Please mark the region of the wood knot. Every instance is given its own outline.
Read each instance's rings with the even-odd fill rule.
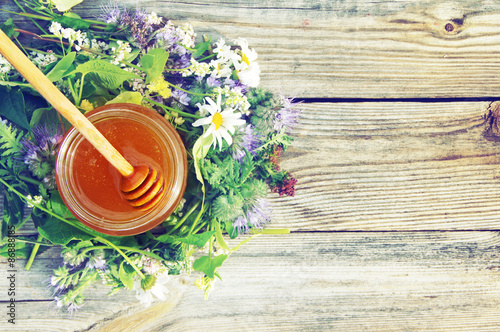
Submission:
[[[449,24],[448,22],[445,26],[445,30],[448,32],[452,32],[455,28],[454,24],[453,24],[449,22]]]
[[[500,101],[495,101],[490,104],[488,108],[488,113],[486,119],[488,124],[488,128],[487,128],[485,133],[485,137],[496,141],[500,141]]]

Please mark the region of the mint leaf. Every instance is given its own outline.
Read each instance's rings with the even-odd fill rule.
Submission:
[[[98,84],[108,89],[115,89],[119,87],[124,81],[135,78],[141,78],[135,74],[126,71],[117,66],[105,61],[101,60],[92,60],[85,63],[78,65],[74,72],[76,73],[80,73],[84,76],[91,73],[92,75],[92,79]]]
[[[157,48],[151,50],[146,54],[142,56],[140,62],[142,66],[147,74],[146,81],[145,83],[147,84],[161,75],[163,71],[170,54],[163,49]]]
[[[25,106],[23,94],[17,89],[13,89],[1,86],[0,87],[0,96],[2,96],[0,99],[0,116],[5,118],[25,129],[29,130],[30,128],[29,122],[25,110]]]
[[[76,56],[76,52],[70,52],[64,57],[60,60],[57,63],[52,69],[46,76],[48,77],[51,82],[54,82],[59,80],[66,76],[70,73],[71,66],[72,66]]]
[[[41,235],[54,244],[64,245],[68,244],[72,240],[83,240],[83,241],[92,239],[93,237],[79,229],[51,216],[49,216],[42,225],[38,227],[38,230]],[[71,222],[80,222],[75,220]]]
[[[214,271],[219,267],[223,264],[223,263],[228,257],[228,255],[219,255],[211,259],[209,256],[203,256],[197,259],[193,264],[193,268],[194,270],[202,272],[213,280],[216,274],[220,278],[220,276]]]

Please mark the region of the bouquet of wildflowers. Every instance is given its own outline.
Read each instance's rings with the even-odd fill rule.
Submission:
[[[219,275],[218,269],[234,250],[253,237],[266,232],[264,228],[271,218],[266,197],[269,191],[284,195],[294,196],[296,179],[279,165],[279,158],[291,142],[290,133],[299,117],[295,101],[259,88],[260,72],[257,54],[244,39],[214,41],[208,36],[198,39],[190,24],[177,26],[169,20],[139,9],[131,11],[111,4],[103,8],[102,16],[95,20],[86,20],[71,12],[60,13],[69,9],[63,1],[25,0],[17,14],[29,18],[40,31],[34,32],[15,27],[11,18],[0,26],[63,93],[84,113],[105,104],[123,102],[140,104],[155,110],[171,122],[182,138],[188,152],[189,168],[188,187],[180,204],[160,228],[135,236],[115,237],[97,233],[80,224],[64,205],[55,185],[54,166],[59,144],[68,125],[46,101],[42,99],[5,59],[0,56],[0,186],[3,190],[4,209],[0,243],[0,254],[9,258],[7,240],[31,218],[40,234],[36,237],[16,237],[16,255],[28,258],[26,269],[29,269],[37,253],[51,246],[61,246],[63,265],[56,269],[50,279],[56,305],[73,313],[83,304],[85,288],[99,280],[110,287],[110,294],[123,289],[134,291],[141,302],[148,307],[155,298],[164,299],[168,290],[164,285],[173,275],[199,273],[196,285],[208,295]],[[226,237],[243,239],[240,244],[232,248],[225,241]],[[24,215],[24,204],[32,207],[30,215]],[[34,42],[19,42],[19,35]]]

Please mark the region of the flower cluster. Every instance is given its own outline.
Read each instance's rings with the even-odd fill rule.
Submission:
[[[10,215],[16,216],[19,201],[26,202],[33,208],[32,216],[40,233],[28,260],[31,265],[40,244],[61,245],[64,265],[55,270],[49,281],[54,292],[55,306],[74,314],[84,303],[84,289],[99,280],[111,289],[110,294],[125,288],[133,292],[141,303],[148,307],[156,299],[165,300],[168,294],[167,283],[176,274],[200,273],[196,283],[208,295],[219,275],[217,270],[238,246],[231,249],[224,239],[228,236],[233,239],[262,232],[271,219],[271,207],[266,197],[271,193],[294,196],[297,181],[290,172],[280,168],[280,160],[292,141],[291,134],[299,119],[298,102],[259,87],[261,71],[257,53],[243,37],[232,40],[204,38],[200,40],[189,23],[178,27],[172,21],[140,9],[129,11],[111,3],[102,7],[101,23],[72,16],[56,16],[50,7],[39,7],[37,17],[45,15],[49,23],[42,50],[31,51],[30,58],[44,73],[50,73],[55,84],[83,113],[112,102],[125,102],[139,104],[154,110],[168,120],[181,136],[189,157],[188,187],[180,204],[155,232],[123,237],[102,237],[81,226],[64,204],[57,190],[54,168],[58,148],[63,138],[62,129],[66,124],[49,105],[30,89],[5,59],[0,56],[0,80],[8,82],[0,87],[13,100],[21,98],[27,103],[17,102],[18,108],[8,113],[10,122],[2,121],[0,143],[0,183],[9,189]],[[14,227],[21,227],[22,223],[8,222]]]

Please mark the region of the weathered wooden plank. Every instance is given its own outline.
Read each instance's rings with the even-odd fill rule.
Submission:
[[[293,230],[413,230],[499,229],[499,194],[500,190],[499,169],[499,143],[484,138],[486,126],[485,116],[488,112],[488,103],[339,103],[335,104],[303,104],[302,118],[294,133],[296,139],[282,164],[283,168],[291,171],[298,179],[296,195],[292,198],[273,198],[274,220],[270,227],[289,227]]]
[[[283,168],[291,171],[298,180],[296,197],[279,197],[275,194],[270,195],[274,216],[270,228],[287,228],[304,231],[317,230],[495,230],[499,229],[500,181],[500,144],[483,136],[488,124],[485,118],[488,113],[489,103],[479,102],[435,103],[388,103],[326,103],[302,104],[303,114],[294,133],[295,140],[282,163]],[[35,230],[29,226],[22,234],[31,234]]]
[[[369,1],[234,1],[228,2],[203,0],[199,1],[140,1],[124,0],[119,3],[130,8],[139,7],[172,18],[177,23],[190,22],[200,34],[206,33],[216,38],[223,37],[228,40],[244,36],[258,52],[262,69],[262,86],[274,89],[282,89],[286,94],[304,97],[361,98],[480,97],[500,95],[498,48],[500,37],[500,4],[492,1],[474,1],[458,0],[446,2],[424,1],[391,1],[387,0]],[[74,9],[85,18],[95,18],[101,14],[100,6],[106,1],[86,1]],[[12,9],[12,3],[3,1],[2,6]],[[0,13],[0,21],[8,16],[4,13]]]
[[[447,330],[461,331],[480,330],[494,330],[500,326],[500,280],[498,276],[500,237],[498,232],[369,232],[298,233],[286,235],[257,237],[233,254],[220,270],[224,282],[218,282],[208,301],[204,300],[201,292],[191,285],[194,275],[171,286],[172,300],[143,311],[130,296],[104,297],[105,288],[97,285],[88,296],[88,302],[75,318],[69,319],[66,313],[53,311],[48,308],[49,292],[39,282],[50,275],[44,265],[54,266],[53,257],[47,253],[33,265],[34,273],[18,272],[18,283],[30,284],[37,296],[30,296],[31,301],[19,302],[17,324],[8,331],[80,331],[89,329],[93,331],[203,331],[210,330],[233,331],[261,331],[338,330],[346,331]],[[1,300],[5,300],[6,286],[2,283],[0,287]],[[0,278],[5,279],[6,270],[3,265],[0,270]]]

